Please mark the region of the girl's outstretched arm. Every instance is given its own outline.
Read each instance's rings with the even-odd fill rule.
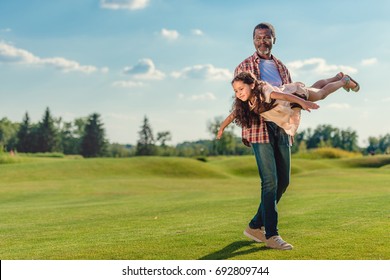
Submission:
[[[283,100],[292,103],[296,103],[300,105],[303,109],[309,111],[310,113],[310,109],[318,109],[319,107],[320,106],[315,103],[310,101],[307,101],[303,99],[291,94],[273,91],[270,96],[272,99]]]
[[[220,139],[222,136],[224,129],[234,120],[235,116],[234,112],[232,112],[221,124],[219,129],[217,135],[216,139]]]

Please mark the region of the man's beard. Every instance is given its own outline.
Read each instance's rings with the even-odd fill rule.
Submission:
[[[270,54],[270,48],[266,48],[265,50],[260,50],[260,48],[258,48],[257,51],[260,55],[266,55]]]

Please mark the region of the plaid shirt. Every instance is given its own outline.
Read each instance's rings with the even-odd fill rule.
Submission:
[[[257,121],[252,122],[251,126],[252,127],[248,128],[242,127],[242,141],[246,146],[250,146],[250,143],[269,143],[269,137],[266,124],[264,118],[260,116],[260,123],[255,122]],[[260,58],[256,51],[253,55],[247,58],[236,67],[234,74],[235,76],[241,72],[249,72],[254,74],[260,80],[260,70],[259,68]],[[272,55],[271,57],[275,63],[281,77],[283,84],[290,83],[292,82],[289,72],[286,66],[279,60]],[[292,138],[290,138],[290,143],[292,143]]]

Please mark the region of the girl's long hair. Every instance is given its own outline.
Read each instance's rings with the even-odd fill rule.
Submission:
[[[250,109],[248,101],[243,102],[235,96],[231,111],[235,112],[235,118],[234,123],[239,126],[249,128],[254,123],[260,123],[260,114],[271,109],[275,106],[274,104],[274,100],[270,103],[266,103],[264,94],[262,90],[262,86],[264,85],[264,81],[258,81],[254,75],[248,72],[241,72],[234,77],[231,83],[232,84],[237,81],[241,81],[245,84],[251,85],[252,84],[256,84],[252,92],[256,98],[256,104],[254,109]]]

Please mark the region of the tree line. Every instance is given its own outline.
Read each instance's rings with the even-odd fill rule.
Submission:
[[[37,123],[32,123],[27,111],[21,123],[14,123],[6,118],[0,119],[0,144],[3,148],[3,150],[24,153],[53,153],[57,152],[67,154],[79,154],[85,157],[93,157],[106,156],[108,142],[105,138],[105,132],[99,114],[94,113],[87,117],[75,119],[73,122],[66,122],[59,118],[54,118],[51,113],[48,107],[44,113],[42,120]]]
[[[0,148],[2,145],[4,151],[12,151],[22,153],[50,153],[77,154],[87,157],[124,157],[153,155],[164,156],[201,157],[223,155],[246,155],[252,153],[251,149],[243,145],[241,138],[235,134],[233,125],[228,127],[219,141],[215,139],[222,117],[217,117],[207,123],[207,129],[210,135],[210,139],[183,142],[174,146],[167,144],[173,139],[170,131],[162,131],[154,134],[149,119],[145,116],[138,131],[138,140],[136,145],[111,143],[106,139],[104,126],[97,112],[83,118],[78,118],[68,123],[59,118],[54,118],[47,107],[42,118],[38,123],[32,123],[27,111],[21,123],[14,123],[6,118],[0,119]],[[369,137],[367,147],[358,147],[358,134],[352,129],[343,130],[329,125],[319,125],[314,129],[310,128],[300,132],[294,137],[294,143],[292,147],[292,153],[303,152],[307,150],[322,147],[333,147],[348,151],[359,152],[366,154],[377,154],[390,153],[390,134],[377,137]]]
[[[233,125],[229,126],[219,140],[215,139],[216,134],[223,119],[220,116],[215,118],[207,124],[207,129],[211,136],[211,140],[201,140],[194,142],[184,142],[172,147],[167,146],[164,141],[158,147],[159,136],[156,142],[153,136],[152,129],[147,117],[145,116],[139,133],[140,137],[137,143],[136,155],[165,155],[188,156],[205,156],[228,155],[241,155],[250,154],[253,152],[241,142],[241,137],[236,136]],[[330,125],[325,124],[323,125],[318,125],[315,129],[309,128],[298,133],[294,138],[294,142],[292,148],[292,153],[304,152],[311,149],[326,147],[331,147],[353,152],[359,152],[363,154],[390,154],[390,134],[377,137],[369,137],[367,147],[358,147],[358,136],[357,132],[351,129],[342,129],[334,127]],[[168,131],[163,135],[169,135],[169,141],[171,136]]]

